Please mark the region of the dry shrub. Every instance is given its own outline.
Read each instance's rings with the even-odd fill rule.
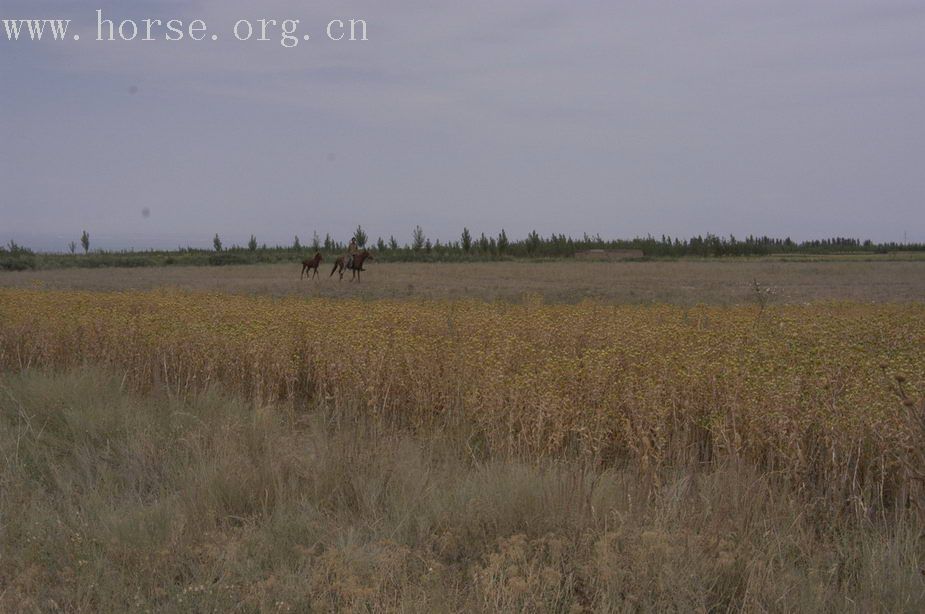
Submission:
[[[524,534],[515,534],[509,537],[499,539],[496,550],[484,557],[485,561],[474,570],[473,577],[478,600],[485,611],[514,611],[529,612],[568,611],[571,607],[580,608],[575,592],[576,570],[572,568],[574,559],[567,554],[572,545],[566,538],[552,534],[529,540]]]
[[[127,393],[121,377],[81,368],[61,374],[0,374],[0,611],[354,611],[428,612],[433,611],[921,611],[925,606],[921,525],[914,513],[891,520],[852,517],[815,504],[798,483],[743,460],[651,468],[632,460],[616,468],[578,457],[518,459],[485,451],[474,457],[465,431],[426,435],[383,424],[360,405],[349,411],[294,414],[289,408],[257,404],[213,391],[177,398],[161,387],[145,394]]]

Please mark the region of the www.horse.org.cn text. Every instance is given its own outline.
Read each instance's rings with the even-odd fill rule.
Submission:
[[[204,19],[120,19],[104,15],[102,10],[96,10],[95,31],[89,32],[72,19],[3,18],[0,36],[11,42],[50,42],[81,41],[81,35],[94,42],[146,42],[215,41],[226,39],[242,42],[276,43],[287,49],[298,47],[300,43],[319,39],[336,42],[364,42],[369,40],[367,20],[354,18],[335,18],[320,22],[310,28],[300,19],[280,19],[274,18],[240,19],[222,28],[211,29]]]

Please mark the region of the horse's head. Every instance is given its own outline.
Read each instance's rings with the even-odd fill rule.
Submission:
[[[321,255],[320,251],[316,251],[316,253],[314,257],[319,263],[324,261],[322,254]]]

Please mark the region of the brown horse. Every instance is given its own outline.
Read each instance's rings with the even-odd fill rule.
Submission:
[[[372,255],[367,249],[362,252],[354,255],[352,263],[348,267],[346,264],[347,256],[339,256],[335,261],[331,273],[329,277],[338,271],[341,281],[343,278],[345,269],[350,269],[353,273],[352,280],[360,281],[360,272],[364,270],[363,265],[367,259],[372,260],[374,259]]]
[[[304,260],[302,262],[302,272],[300,275],[300,280],[302,279],[307,270],[310,274],[310,277],[313,278],[319,274],[319,266],[322,261],[323,263],[323,258],[320,252],[316,252],[313,258]]]

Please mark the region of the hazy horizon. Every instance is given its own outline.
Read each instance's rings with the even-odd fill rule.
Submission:
[[[170,236],[128,235],[121,234],[107,235],[97,235],[90,233],[90,249],[109,251],[168,251],[187,248],[213,250],[213,236],[176,235]],[[80,241],[80,232],[73,235],[32,235],[23,233],[8,240],[0,246],[6,246],[10,240],[21,246],[43,253],[68,253],[71,240],[76,244],[77,253],[83,253]],[[291,236],[255,235],[259,245],[272,248],[291,246],[296,235],[304,249],[308,249],[312,245],[313,235],[297,234]],[[224,248],[245,248],[252,234],[237,235],[219,235]],[[772,236],[777,240],[789,238],[795,242],[830,239],[836,236],[824,236],[800,238],[789,236]],[[442,244],[460,241],[459,235],[445,237],[428,234],[427,238],[432,241],[439,240]],[[687,240],[698,235],[671,235],[650,233],[657,240],[666,235],[673,239]],[[411,230],[406,235],[395,236],[396,241],[403,247],[411,244]],[[601,236],[601,240],[630,240],[647,236]],[[332,240],[345,245],[353,234],[347,233],[341,236],[331,235]],[[368,245],[374,245],[379,237],[388,242],[391,235],[368,235]],[[515,241],[524,239],[528,233],[519,234],[511,233],[504,229],[509,239]],[[917,243],[907,236],[906,240],[887,240],[882,243]],[[582,233],[569,236],[576,240],[582,239],[585,234],[593,238],[596,233]],[[485,231],[485,236],[497,238],[498,232]],[[850,239],[867,240],[865,236],[842,236]],[[319,239],[323,243],[326,232],[319,232]],[[749,235],[735,235],[736,240],[743,240]],[[480,235],[480,231],[472,233],[476,240]],[[729,234],[719,236],[728,238]]]
[[[530,232],[627,238],[636,236],[763,235],[800,240],[843,236],[882,242],[925,242],[925,175],[920,169],[925,149],[925,5],[897,1],[773,2],[721,1],[703,5],[644,2],[477,1],[448,7],[412,0],[384,4],[369,0],[307,5],[293,1],[201,0],[193,3],[6,0],[0,19],[67,18],[80,41],[0,41],[0,185],[0,244],[12,240],[38,250],[62,251],[86,229],[95,248],[209,247],[216,232],[226,244],[244,244],[252,233],[267,244],[310,243],[314,231],[345,242],[359,223],[370,236],[408,242],[416,224],[435,240],[455,241],[462,229],[521,238]],[[96,9],[111,19],[204,19],[222,38],[216,42],[96,42]],[[241,42],[226,36],[237,19],[298,19],[313,40],[287,50],[277,40]],[[366,20],[369,41],[335,42],[321,36],[324,24],[334,18]]]

